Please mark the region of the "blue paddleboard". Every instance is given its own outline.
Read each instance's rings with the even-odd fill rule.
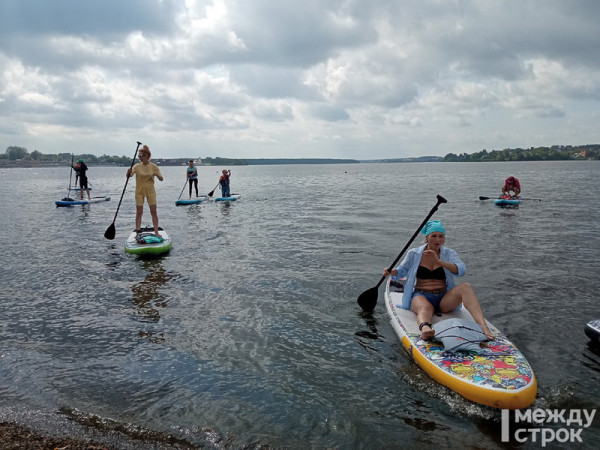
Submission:
[[[494,200],[496,206],[515,206],[520,204],[522,200],[518,199],[499,198]]]
[[[198,204],[202,202],[207,200],[208,196],[201,196],[196,198],[188,199],[180,199],[175,202],[176,205],[185,205]]]
[[[79,205],[88,205],[86,204],[101,202],[110,200],[110,197],[106,196],[100,197],[93,197],[87,201],[87,199],[83,200],[68,200],[62,199],[64,200],[56,201],[55,203],[57,207],[67,207]]]
[[[237,201],[236,200],[242,197],[241,196],[240,194],[232,194],[228,197],[218,197],[213,199],[214,202],[233,201]]]

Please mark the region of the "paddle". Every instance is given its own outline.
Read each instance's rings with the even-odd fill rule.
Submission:
[[[214,193],[214,192],[219,185],[220,183],[220,181],[219,181],[213,190],[208,193],[208,197],[212,197]]]
[[[519,200],[525,201],[529,200],[534,201],[541,201],[544,199],[536,198],[530,198],[524,197],[526,198],[520,197],[516,198]],[[494,198],[483,196],[479,196],[479,200],[483,200],[496,199],[501,197]]]
[[[126,177],[126,181],[122,193],[115,215],[112,223],[107,229],[104,234],[104,238],[111,240],[115,238],[115,223],[120,206],[130,177]],[[138,140],[134,156],[131,162],[130,169],[133,167],[138,150],[141,144]]]
[[[178,198],[178,200],[180,199],[186,186],[188,182],[188,180],[186,177],[186,181]]]
[[[73,168],[74,155],[72,154],[71,168],[70,173],[70,178],[68,188],[68,195],[67,197],[62,199],[62,201],[72,201],[74,200],[69,197],[70,194],[71,184]]]
[[[378,288],[386,278],[384,275],[377,284],[376,286],[365,291],[358,297],[357,301],[360,307],[367,312],[372,312],[376,305],[378,297]],[[447,200],[439,195],[437,195],[437,203],[431,210],[397,257],[391,264],[389,271],[397,263],[420,232],[427,222],[436,211],[441,203],[447,203]]]

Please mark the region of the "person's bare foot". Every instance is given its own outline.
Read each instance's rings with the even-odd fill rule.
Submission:
[[[432,327],[431,323],[427,322],[423,322],[419,325],[419,329],[421,332],[421,339],[424,340],[429,340],[435,336],[435,332]]]

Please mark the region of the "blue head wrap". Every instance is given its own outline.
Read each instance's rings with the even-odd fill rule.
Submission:
[[[432,221],[428,221],[424,227],[422,228],[421,233],[422,233],[426,236],[434,232],[440,232],[444,234],[445,236],[445,229],[442,224],[440,220],[436,220]]]

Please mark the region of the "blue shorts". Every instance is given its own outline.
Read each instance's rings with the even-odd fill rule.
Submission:
[[[437,294],[428,293],[420,290],[415,290],[412,295],[411,300],[416,296],[422,296],[426,298],[429,303],[433,305],[436,313],[440,313],[440,304],[442,299],[447,292],[447,291]]]

